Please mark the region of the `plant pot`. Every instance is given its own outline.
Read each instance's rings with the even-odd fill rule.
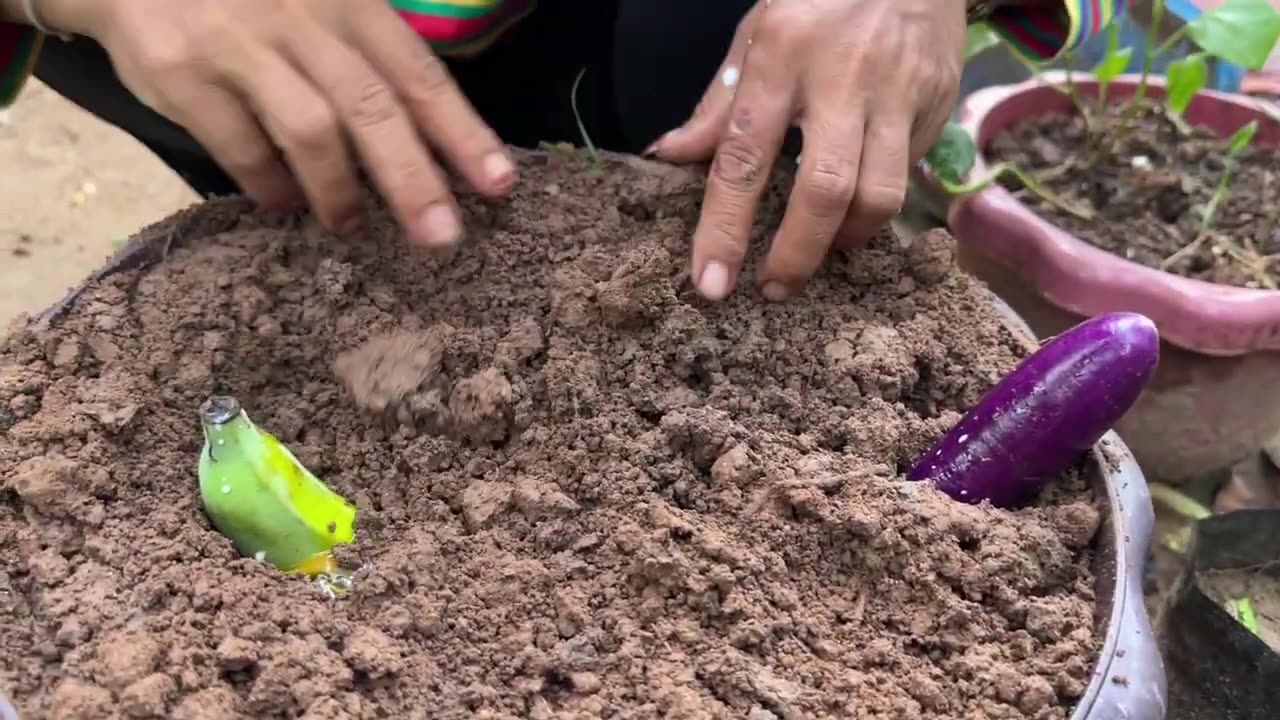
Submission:
[[[1215,598],[1213,571],[1243,570],[1270,574],[1271,581],[1280,586],[1280,534],[1275,531],[1280,522],[1280,510],[1244,510],[1197,521],[1188,555],[1188,565],[1160,611],[1159,631],[1170,677],[1170,718],[1280,718],[1280,687],[1273,682],[1280,676],[1280,654],[1236,619]]]
[[[1231,465],[1280,433],[1280,292],[1233,287],[1180,277],[1134,263],[1092,246],[1047,221],[996,184],[965,197],[946,198],[948,223],[957,239],[961,266],[981,279],[1020,313],[1041,337],[1056,334],[1087,317],[1114,311],[1135,311],[1154,319],[1162,335],[1161,362],[1150,387],[1117,427],[1148,475],[1172,483]],[[1072,112],[1070,100],[1047,83],[1061,82],[1065,74],[1056,72],[1026,83],[986,89],[968,97],[961,108],[960,121],[984,149],[1000,132],[1038,114]],[[1256,142],[1280,144],[1280,119],[1261,102],[1244,97],[1203,90],[1186,111],[1187,120],[1228,134],[1252,119],[1260,122]],[[1124,75],[1112,83],[1108,94],[1117,101],[1132,96],[1137,77]],[[1097,84],[1088,77],[1076,75],[1076,88],[1085,97],[1096,96]],[[1153,77],[1149,95],[1161,98],[1164,85]],[[970,177],[984,177],[988,169],[980,157]],[[943,193],[934,186],[930,192],[936,203]]]
[[[1165,687],[1163,667],[1143,602],[1142,573],[1153,525],[1153,509],[1140,468],[1115,433],[1108,433],[1096,447],[1085,471],[1096,492],[1103,515],[1094,543],[1096,622],[1102,641],[1093,673],[1071,717],[1077,720],[1123,717],[1156,720],[1164,717]],[[119,272],[163,263],[168,251],[192,238],[208,237],[229,228],[236,222],[238,199],[217,200],[227,212],[184,212],[141,233],[94,275],[95,280]],[[999,298],[992,298],[997,311],[1005,317],[1014,335],[1024,339],[1029,349],[1036,344],[1029,328]],[[74,305],[87,284],[71,291],[63,300],[30,322],[44,324]]]

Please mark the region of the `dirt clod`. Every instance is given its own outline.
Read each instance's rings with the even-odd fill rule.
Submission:
[[[515,197],[499,204],[463,196],[470,240],[450,259],[414,253],[376,203],[361,238],[339,241],[302,216],[251,212],[241,200],[218,200],[170,221],[174,227],[222,229],[179,237],[160,265],[121,272],[91,286],[50,327],[22,327],[0,344],[0,405],[13,413],[0,444],[0,682],[28,720],[70,717],[274,718],[667,717],[694,718],[1066,718],[1088,680],[1097,650],[1090,536],[1098,521],[1090,492],[1071,474],[1032,507],[1014,511],[960,504],[897,474],[1022,354],[979,286],[954,269],[951,239],[936,233],[906,251],[889,235],[823,269],[802,297],[769,305],[747,288],[722,305],[702,302],[687,284],[687,252],[702,187],[696,173],[628,160],[593,164],[553,155],[526,156]],[[339,555],[361,566],[352,593],[341,599],[237,553],[200,514],[195,487],[199,404],[210,394],[235,394],[258,424],[279,435],[316,474],[358,504],[357,543]],[[769,191],[747,277],[787,195],[784,176]],[[134,407],[127,419],[89,409]]]

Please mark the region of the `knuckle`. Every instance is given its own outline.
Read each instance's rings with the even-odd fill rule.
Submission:
[[[236,144],[228,148],[222,161],[229,173],[256,176],[265,174],[274,170],[278,162],[278,155],[270,146],[265,143],[254,142],[245,144]]]
[[[790,9],[805,3],[781,3],[769,8],[760,19],[754,31],[753,38],[754,43],[766,47],[788,47],[804,41],[808,34],[810,23],[810,10],[803,8],[799,11]]]
[[[819,158],[814,162],[812,170],[805,176],[803,188],[814,207],[825,215],[843,215],[848,208],[855,191],[852,166],[847,161],[831,158]]]
[[[883,221],[889,219],[901,208],[905,195],[905,186],[899,183],[881,181],[859,188],[853,202],[854,210],[858,216],[877,221]]]
[[[398,101],[393,91],[384,83],[379,80],[371,79],[360,86],[354,94],[350,104],[350,121],[353,127],[358,128],[379,127],[395,119],[399,113]]]
[[[325,105],[317,104],[311,108],[295,112],[286,120],[283,128],[286,142],[292,147],[303,152],[314,153],[320,152],[339,139],[338,125],[334,113]]]
[[[741,132],[730,129],[717,151],[712,170],[713,177],[719,182],[736,191],[745,191],[757,185],[761,180],[764,162],[764,153],[756,142]]]
[[[433,53],[423,50],[418,65],[419,69],[417,80],[404,89],[415,102],[431,102],[437,100],[440,96],[453,90],[454,85],[447,67],[441,59]]]
[[[139,47],[137,61],[151,76],[160,78],[171,77],[182,73],[193,66],[194,58],[193,48],[186,42],[177,38],[160,39],[146,43]]]

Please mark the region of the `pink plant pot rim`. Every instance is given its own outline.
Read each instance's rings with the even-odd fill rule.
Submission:
[[[1044,219],[997,184],[950,201],[947,221],[964,243],[1022,277],[1047,300],[1063,309],[1085,316],[1120,310],[1144,313],[1156,322],[1165,341],[1208,355],[1233,356],[1261,350],[1280,350],[1280,291],[1234,287],[1186,278],[1144,266],[1096,248]],[[961,105],[959,122],[983,148],[996,131],[1029,116],[1012,117],[1005,103],[1027,93],[1059,93],[1048,84],[1063,82],[1066,73],[1055,71],[1022,83],[983,89],[970,95]],[[1280,137],[1280,114],[1257,99],[1205,90],[1193,102],[1236,105],[1235,113],[1246,113],[1272,126],[1263,128],[1258,137],[1271,142]],[[1112,82],[1113,96],[1131,93],[1138,76],[1125,74]],[[1092,95],[1098,85],[1090,76],[1076,73],[1073,80],[1082,94]],[[988,169],[981,152],[969,178],[985,177]],[[1154,97],[1163,96],[1163,80],[1154,76],[1148,84]]]

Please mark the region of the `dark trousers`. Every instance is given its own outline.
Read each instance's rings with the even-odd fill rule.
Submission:
[[[690,114],[724,57],[738,22],[753,3],[749,0],[541,0],[538,9],[507,38],[474,59],[448,61],[455,79],[483,117],[508,144],[534,148],[540,141],[583,143],[570,103],[574,79],[586,68],[577,95],[577,106],[592,141],[600,148],[637,153],[664,132],[679,125]],[[119,81],[103,48],[85,37],[68,42],[48,41],[35,74],[53,89],[101,119],[118,126],[142,142],[203,196],[237,193],[238,188],[186,131],[140,103]]]

